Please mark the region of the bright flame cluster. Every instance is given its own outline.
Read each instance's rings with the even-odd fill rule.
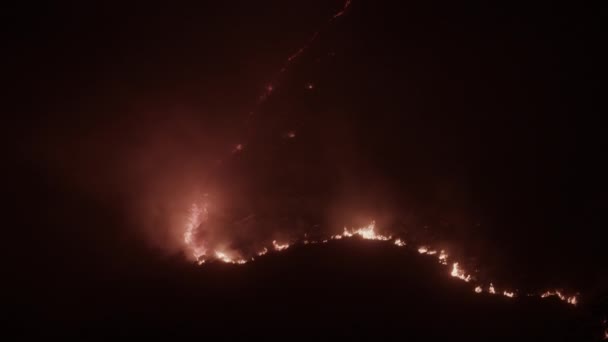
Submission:
[[[468,282],[472,279],[470,274],[466,274],[461,268],[458,262],[454,262],[452,267],[451,276],[454,277],[458,278],[466,282]]]
[[[331,239],[340,239],[346,237],[352,237],[356,235],[363,239],[370,240],[376,240],[387,241],[392,239],[392,236],[387,236],[379,234],[375,232],[375,223],[373,220],[369,225],[358,229],[350,230],[345,227],[342,234],[333,235]]]

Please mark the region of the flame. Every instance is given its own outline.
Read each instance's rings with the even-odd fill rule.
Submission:
[[[285,250],[291,246],[288,244],[280,244],[275,241],[277,240],[273,240],[272,242],[273,246],[276,251],[281,251]]]
[[[208,218],[208,212],[206,204],[200,206],[194,203],[190,209],[185,227],[184,238],[183,240],[187,248],[191,251],[194,258],[199,265],[206,262],[207,250],[205,247],[195,241],[195,235],[196,231]],[[369,225],[356,229],[349,229],[345,227],[343,233],[330,236],[330,239],[336,240],[358,236],[363,239],[384,241],[393,240],[392,236],[379,234],[375,232],[375,223],[373,220]],[[221,250],[214,250],[212,254],[216,260],[226,263],[235,264],[246,264],[249,260],[239,257],[233,257],[226,252]],[[541,299],[554,296],[567,303],[573,305],[578,305],[578,298],[576,295],[568,296],[564,295],[560,290],[550,290],[540,294]],[[447,265],[448,253],[444,250],[437,251],[427,246],[420,246],[417,250],[419,254],[436,255],[439,261],[442,265]],[[473,278],[461,267],[459,262],[453,262],[450,275],[457,278],[469,283]],[[276,240],[272,240],[272,248],[278,252],[288,249],[291,245],[288,243],[279,244]],[[306,234],[305,239],[300,241],[304,244],[328,243],[329,239],[320,239],[322,240],[309,239]],[[506,297],[513,299],[516,295],[515,291],[503,290],[501,294]],[[403,239],[397,238],[392,242],[399,247],[404,247],[407,245]],[[497,290],[491,282],[487,290],[491,294],[497,294]],[[257,253],[257,257],[269,253],[269,248],[265,247]],[[474,287],[474,292],[479,294],[483,292],[482,286],[478,285]],[[256,260],[252,256],[251,261]]]
[[[451,275],[453,277],[461,278],[460,279],[466,281],[464,282],[469,282],[471,279],[471,275],[466,275],[464,271],[459,267],[459,263],[458,262],[454,262],[453,265]]]
[[[184,243],[186,244],[187,248],[191,250],[193,255],[195,259],[199,264],[203,264],[205,261],[204,257],[206,254],[206,249],[201,246],[197,246],[194,240],[194,234],[196,230],[203,222],[207,220],[207,215],[208,213],[206,204],[201,208],[196,204],[192,204],[187,221],[186,225],[186,229],[184,235]]]
[[[243,264],[247,263],[247,260],[239,258],[232,258],[225,253],[226,252],[215,251],[215,257],[219,260],[226,263],[237,264]]]
[[[561,300],[573,305],[575,305],[579,302],[576,295],[570,296],[569,297],[564,295],[560,290],[555,290],[553,291],[547,291],[541,294],[541,298],[545,298],[549,297],[554,296],[558,297]]]
[[[342,237],[351,237],[358,234],[361,238],[369,240],[377,240],[386,241],[392,239],[392,237],[379,234],[375,233],[375,221],[372,221],[368,226],[354,230],[350,231],[345,227],[343,232]],[[338,236],[340,235],[335,235]]]
[[[447,261],[448,255],[444,250],[441,250],[439,255],[438,258],[440,263],[444,265],[447,265]]]

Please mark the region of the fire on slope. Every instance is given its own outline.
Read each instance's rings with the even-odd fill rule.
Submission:
[[[243,264],[256,260],[253,256],[246,259],[237,252],[231,252],[218,248],[212,248],[201,243],[195,238],[197,232],[208,219],[208,211],[206,205],[193,204],[186,222],[183,237],[184,244],[199,265],[211,260],[232,264]],[[338,240],[356,237],[366,240],[389,241],[400,249],[408,246],[403,238],[395,238],[391,235],[384,235],[376,232],[376,225],[373,220],[369,225],[360,228],[350,229],[345,227],[342,233],[330,236],[329,238],[313,239],[306,237],[301,240],[280,243],[273,239],[271,247],[264,247],[254,254],[261,257],[271,250],[278,253],[286,250],[294,244],[300,243],[305,245],[309,244],[326,243],[330,240]],[[528,294],[528,296],[539,296],[540,298],[555,297],[571,305],[577,305],[578,301],[577,295],[566,295],[560,290],[548,290],[538,294]],[[449,255],[444,249],[439,251],[425,245],[417,247],[417,252],[422,255],[435,256],[441,265],[447,266]],[[461,262],[452,261],[450,275],[467,283],[475,281],[474,277],[463,269]],[[505,289],[498,291],[492,282],[487,286],[487,293],[513,299],[518,291]],[[478,294],[484,292],[482,284],[475,284],[474,292]]]

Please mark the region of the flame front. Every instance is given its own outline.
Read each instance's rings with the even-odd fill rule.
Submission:
[[[216,249],[208,255],[208,249],[202,244],[196,242],[195,236],[197,229],[207,221],[208,215],[207,206],[192,204],[185,226],[184,237],[184,243],[196,261],[200,264],[205,263],[209,257],[221,262],[233,264],[246,264],[249,260],[233,254],[239,254]],[[330,241],[356,237],[366,240],[388,241],[393,240],[393,244],[398,247],[406,247],[406,242],[400,238],[393,239],[390,235],[383,235],[375,232],[376,224],[373,220],[369,225],[355,229],[349,229],[345,227],[343,233],[333,235],[326,239],[310,239],[305,234],[305,239],[299,240],[303,245],[322,243],[326,243]],[[577,295],[566,296],[559,290],[549,290],[537,295],[542,298],[555,297],[571,305],[577,305],[578,299]],[[448,253],[444,250],[437,251],[426,245],[416,249],[419,254],[430,256],[436,256],[440,264],[447,265]],[[464,270],[459,262],[452,262],[450,276],[470,283],[474,278]],[[280,243],[273,239],[271,248],[276,252],[282,252],[290,247],[291,243]],[[516,292],[504,289],[500,294],[505,297],[510,298],[516,297]],[[499,294],[494,284],[490,282],[487,293],[494,295]],[[269,253],[270,249],[264,246],[256,255],[263,256]],[[480,285],[475,285],[474,293],[481,294],[484,288]],[[250,260],[254,260],[253,256]]]

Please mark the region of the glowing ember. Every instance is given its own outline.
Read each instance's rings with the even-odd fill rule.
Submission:
[[[511,292],[505,291],[504,290],[503,295],[510,298],[513,298],[515,294],[513,293],[515,292]]]
[[[439,255],[438,258],[440,263],[444,265],[447,265],[447,257],[448,257],[447,253],[443,250],[441,250]]]
[[[272,243],[275,250],[280,251],[286,250],[286,249],[290,247],[290,245],[288,244],[280,244],[275,241],[277,240],[273,240]]]
[[[345,227],[343,232],[342,237],[351,237],[354,235],[359,235],[361,238],[371,240],[380,240],[384,241],[389,240],[393,237],[389,236],[386,236],[375,233],[375,222],[373,221],[367,226],[353,231],[349,231]]]
[[[396,239],[394,242],[394,244],[400,247],[402,247],[406,245],[406,243],[400,239]]]
[[[257,255],[260,256],[267,254],[268,250],[265,246],[262,251],[258,252]]]
[[[495,289],[492,283],[490,283],[489,290],[488,289],[489,293],[493,294],[497,294],[496,293]]]
[[[242,144],[237,144],[233,149],[233,153],[241,152],[244,148],[244,145]]]
[[[287,132],[286,136],[288,137],[286,138],[292,139],[296,137],[296,132],[294,131],[289,131],[290,132]]]
[[[421,254],[423,254],[427,253],[428,249],[427,247],[423,246],[418,248],[418,252]]]
[[[477,293],[481,293],[483,291],[481,286],[476,286],[478,287],[475,287],[474,291]]]
[[[573,305],[575,305],[579,302],[576,296],[572,296],[568,297],[564,295],[561,291],[557,290],[553,291],[547,291],[541,294],[541,298],[545,298],[553,296],[557,297],[561,300]]]
[[[306,89],[311,90],[315,89],[314,88],[314,84],[310,83],[309,82],[306,86]]]
[[[352,0],[347,0],[341,11],[340,11],[334,15],[334,19],[343,15],[350,5]]]
[[[451,274],[452,277],[456,277],[460,279],[466,281],[464,282],[468,282],[471,280],[471,276],[470,275],[466,275],[462,269],[460,269],[459,264],[460,263],[455,262],[453,265],[453,266]]]
[[[245,264],[247,261],[243,259],[234,259],[230,257],[226,254],[222,252],[216,251],[215,254],[216,258],[221,261],[226,263],[239,264]]]

